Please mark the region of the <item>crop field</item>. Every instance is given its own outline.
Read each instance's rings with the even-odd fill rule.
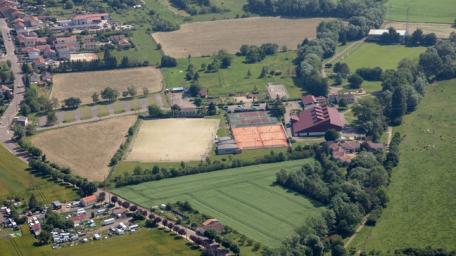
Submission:
[[[389,0],[386,5],[387,7],[387,14],[386,19],[398,21],[419,22],[434,23],[432,22],[441,23],[452,23],[456,16],[456,11],[455,4],[454,0],[436,0],[432,1],[426,0]]]
[[[364,67],[374,67],[378,66],[384,69],[395,69],[400,61],[405,58],[408,58],[414,60],[418,60],[419,54],[425,51],[425,47],[406,47],[402,45],[381,45],[373,43],[363,43],[346,57],[338,59],[337,61],[344,62],[348,64],[352,72],[356,71],[356,69]]]
[[[0,255],[17,256],[29,255],[38,256],[65,256],[88,255],[111,256],[120,256],[127,255],[136,256],[149,255],[166,256],[170,255],[183,256],[194,256],[201,255],[200,250],[193,250],[188,247],[183,239],[176,239],[168,233],[157,229],[151,230],[141,230],[135,233],[111,237],[107,240],[95,241],[75,246],[53,249],[49,246],[42,246],[38,247],[32,245],[36,241],[32,236],[26,226],[22,226],[23,237],[7,240],[0,238]]]
[[[128,130],[136,120],[136,116],[125,116],[123,117],[113,118],[100,121],[76,125],[45,131],[34,135],[31,139],[32,144],[43,150],[49,160],[71,168],[75,174],[79,175],[93,181],[101,181],[105,179],[109,172],[108,165],[112,157],[118,149],[126,136]]]
[[[158,120],[153,120],[143,121],[129,151],[126,160],[131,161],[156,162],[175,162],[197,160],[202,160],[208,155],[213,146],[213,140],[215,137],[219,123],[219,119],[162,119]]]
[[[402,29],[404,30],[408,28],[408,32],[413,33],[417,28],[421,29],[425,33],[434,33],[440,38],[449,38],[449,37],[452,32],[456,32],[456,28],[452,27],[452,24],[434,23],[412,23],[393,21],[385,21],[382,26],[384,28],[394,27],[396,29]]]
[[[53,88],[50,97],[52,98],[56,98],[61,102],[65,99],[71,97],[76,97],[80,98],[83,104],[92,103],[92,99],[91,97],[95,92],[99,94],[105,87],[110,87],[119,91],[119,95],[130,86],[134,86],[140,94],[143,88],[148,88],[150,93],[159,92],[162,88],[162,76],[160,70],[153,67],[142,67],[140,68],[134,68],[103,71],[84,72],[74,73],[58,74],[54,76]]]
[[[427,87],[426,94],[419,106],[417,111],[405,117],[403,124],[397,130],[403,137],[400,147],[400,164],[393,170],[392,181],[388,189],[389,202],[379,221],[375,227],[364,230],[352,245],[357,248],[369,251],[373,249],[385,251],[398,248],[431,246],[435,248],[446,248],[450,250],[456,250],[456,196],[456,188],[454,184],[456,177],[456,171],[453,160],[456,149],[454,129],[456,125],[456,79]]]
[[[27,164],[14,156],[6,149],[2,146],[0,146],[0,198],[4,198],[8,196],[16,196],[27,197],[33,192],[41,202],[49,203],[55,200],[68,201],[76,198],[77,196],[73,190],[38,177],[33,175],[26,170]]]
[[[267,85],[269,82],[275,84],[283,84],[288,92],[290,98],[299,98],[302,94],[301,89],[294,85],[293,79],[294,73],[294,67],[292,62],[296,55],[295,51],[289,51],[287,52],[281,52],[274,55],[266,57],[263,61],[250,64],[244,63],[245,58],[240,56],[233,55],[232,65],[226,69],[221,69],[215,73],[207,73],[199,69],[203,63],[207,65],[213,61],[208,57],[199,57],[191,58],[191,63],[199,73],[199,84],[204,88],[208,89],[209,95],[214,96],[226,96],[232,93],[247,93],[251,92],[256,88],[259,92],[265,96],[267,95]],[[189,63],[187,59],[178,59],[178,67],[170,68],[166,68],[162,69],[164,78],[165,86],[169,88],[189,84],[185,79],[186,70]],[[281,71],[282,74],[277,76],[268,76],[260,78],[261,71],[264,66],[271,71]],[[247,75],[250,70],[251,76]]]
[[[272,185],[275,179],[276,172],[281,169],[299,169],[307,160],[300,160],[272,164],[268,164],[245,167],[168,179],[119,188],[114,192],[145,207],[151,207],[163,203],[173,203],[179,200],[188,200],[192,206],[201,212],[216,218],[222,222],[250,238],[270,247],[276,247],[298,227],[305,224],[306,219],[319,213],[320,209],[315,206],[305,197],[288,192],[281,187]]]
[[[296,49],[297,45],[305,38],[315,38],[317,25],[324,19],[317,18],[311,19],[285,19],[273,17],[253,17],[255,18],[232,19],[215,21],[197,22],[183,24],[179,30],[171,32],[159,32],[152,35],[155,41],[161,45],[164,52],[168,55],[178,58],[183,58],[189,55],[194,56],[206,56],[214,53],[221,49],[223,49],[231,53],[236,53],[242,44],[259,45],[263,43],[275,43],[281,46],[285,45],[290,49]]]

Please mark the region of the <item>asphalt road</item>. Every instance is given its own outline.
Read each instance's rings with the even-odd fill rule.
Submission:
[[[22,78],[21,66],[15,53],[15,47],[14,43],[8,35],[9,33],[9,28],[5,19],[0,19],[0,27],[6,50],[6,56],[2,59],[9,60],[12,64],[11,68],[13,72],[15,77],[14,88],[14,98],[10,103],[8,107],[0,119],[0,141],[8,150],[17,155],[21,157],[21,153],[17,146],[11,140],[13,133],[10,129],[13,119],[17,114],[19,110],[19,105],[23,99],[25,90]]]

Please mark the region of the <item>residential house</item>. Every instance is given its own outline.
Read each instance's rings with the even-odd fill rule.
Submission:
[[[336,108],[325,106],[327,105],[314,105],[305,109],[291,119],[292,125],[292,129],[294,136],[318,136],[323,135],[330,129],[334,129],[338,131],[342,130],[345,126],[345,122],[344,118],[342,114],[338,112]]]
[[[80,200],[80,205],[84,207],[90,206],[95,204],[97,200],[97,199],[96,195],[92,195],[85,197]]]
[[[371,141],[366,141],[361,145],[369,151],[374,152],[380,152],[384,150],[384,145],[381,143],[375,143]]]
[[[13,97],[13,93],[12,89],[5,85],[0,85],[0,96],[5,97],[3,98],[11,99]]]
[[[56,40],[54,44],[54,47],[59,57],[63,59],[69,59],[71,55],[71,54],[79,52],[80,46],[76,36],[70,36],[68,37],[60,37],[56,38]]]
[[[53,80],[52,74],[48,72],[45,72],[41,73],[41,80],[48,83],[51,83]]]
[[[220,223],[217,219],[209,219],[205,221],[204,221],[201,226],[196,229],[196,233],[199,235],[204,235],[205,232],[209,230],[212,230],[218,233],[220,233],[224,231],[224,225]]]
[[[304,107],[304,108],[310,106],[317,104],[326,105],[326,98],[321,96],[306,95],[301,97],[301,102]]]
[[[87,14],[77,15],[73,17],[69,20],[62,20],[58,21],[59,27],[57,28],[66,29],[78,29],[82,30],[89,29],[95,29],[95,30],[107,28],[109,25],[109,18],[110,18],[108,13],[98,13],[94,14]]]
[[[90,35],[88,35],[81,38],[81,48],[85,50],[93,51],[98,50],[98,44],[94,36]]]
[[[32,62],[32,66],[36,69],[42,69],[46,68],[46,63],[45,59],[41,56],[38,56],[40,57],[34,59]]]
[[[38,85],[43,85],[44,83],[41,79],[41,78],[40,74],[36,73],[33,73],[29,76],[29,80],[31,84]]]
[[[19,116],[14,118],[14,123],[18,125],[20,125],[24,127],[28,125],[28,118],[23,116]]]
[[[351,92],[344,92],[342,93],[332,93],[328,96],[329,102],[336,104],[340,103],[342,101],[346,104],[351,104],[356,102],[356,97],[355,93]]]

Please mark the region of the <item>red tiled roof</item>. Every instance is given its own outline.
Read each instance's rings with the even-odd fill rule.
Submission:
[[[80,222],[86,219],[86,214],[84,213],[79,215],[73,216],[72,215],[71,220],[74,222]]]
[[[318,105],[314,105],[312,108],[306,109],[300,112],[298,116],[299,120],[294,122],[292,126],[295,132],[324,132],[332,126],[338,128],[343,128],[345,124],[343,116],[335,108],[324,106]]]
[[[316,101],[315,97],[312,95],[304,95],[306,96],[302,96],[301,99],[302,103],[305,105],[310,105],[315,103]]]
[[[85,197],[80,200],[82,201],[87,204],[87,203],[91,203],[96,201],[97,197],[95,195],[92,195]]]
[[[89,20],[89,19],[93,20],[100,19],[104,16],[109,16],[109,14],[107,13],[98,13],[94,14],[89,14],[81,15],[77,15],[73,17],[73,20],[82,20],[86,19]]]

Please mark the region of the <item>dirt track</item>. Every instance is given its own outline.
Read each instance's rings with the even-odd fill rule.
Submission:
[[[417,29],[420,28],[422,29],[424,33],[434,33],[440,38],[449,38],[450,33],[452,32],[456,32],[456,29],[451,27],[451,24],[428,23],[408,23],[408,32],[411,33]],[[396,29],[406,29],[407,27],[407,22],[385,21],[382,27],[385,28],[393,27]]]
[[[286,45],[290,49],[296,49],[298,44],[302,42],[305,38],[315,38],[316,34],[316,28],[321,21],[326,20],[321,18],[305,19],[286,19],[274,17],[256,17],[252,18],[234,19],[202,22],[198,22],[183,24],[178,31],[168,32],[159,32],[152,35],[155,41],[161,44],[163,51],[168,55],[178,58],[188,57],[188,55],[195,56],[200,56],[209,55],[223,49],[233,53],[237,52],[242,44],[258,45],[269,42],[278,44],[280,46]]]
[[[136,121],[136,116],[126,116],[124,117],[114,118],[101,121],[77,125],[45,131],[32,137],[32,144],[43,150],[48,159],[61,165],[70,167],[73,171],[76,174],[94,181],[102,181],[107,176],[109,171],[108,166],[110,160],[120,146],[127,134],[128,128]]]

